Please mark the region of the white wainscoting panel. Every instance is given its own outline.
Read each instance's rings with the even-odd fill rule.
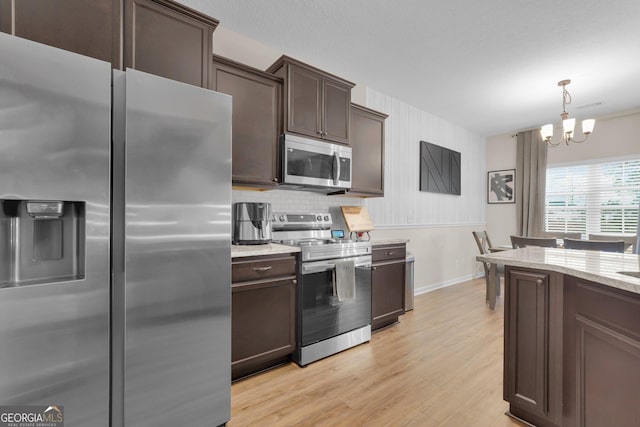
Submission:
[[[368,208],[375,227],[390,228],[409,225],[438,225],[447,226],[467,224],[485,224],[486,186],[485,155],[485,138],[459,126],[367,87],[367,107],[390,115],[385,123],[385,197],[368,199],[364,203]],[[421,140],[461,152],[461,196],[423,192],[419,191],[420,145]]]

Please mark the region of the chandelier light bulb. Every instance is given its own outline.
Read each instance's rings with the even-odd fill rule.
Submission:
[[[553,135],[553,125],[551,124],[547,124],[541,127],[541,135],[544,140],[549,140]]]
[[[564,134],[570,137],[573,133],[575,128],[575,118],[569,118],[571,119],[567,119],[563,120],[563,128]]]
[[[582,121],[582,130],[585,135],[588,135],[593,132],[595,121],[594,119],[587,119]]]

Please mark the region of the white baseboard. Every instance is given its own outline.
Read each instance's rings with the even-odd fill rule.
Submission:
[[[461,283],[467,281],[479,278],[484,277],[484,272],[479,272],[481,273],[471,274],[464,276],[433,284],[418,287],[414,289],[414,295],[418,295],[426,293],[442,288],[450,286]]]

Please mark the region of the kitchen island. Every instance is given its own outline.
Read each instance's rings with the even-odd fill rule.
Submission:
[[[503,397],[510,405],[509,415],[539,426],[640,425],[640,279],[640,259],[638,255],[532,247],[478,256],[477,260],[505,266],[505,312]]]

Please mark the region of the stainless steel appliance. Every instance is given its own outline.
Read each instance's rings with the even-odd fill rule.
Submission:
[[[280,187],[325,190],[351,189],[352,165],[352,151],[351,147],[323,142],[284,133],[281,137],[281,156],[282,174]]]
[[[0,33],[0,230],[0,403],[4,405],[62,405],[67,426],[219,425],[230,418],[230,240],[231,234],[230,139],[231,108],[230,97],[132,70],[113,73],[110,64]]]
[[[233,243],[242,245],[261,244],[271,243],[272,237],[272,216],[270,203],[243,202],[233,204]]]
[[[329,213],[310,214],[284,213],[274,214],[273,234],[274,240],[287,244],[299,246],[301,250],[301,262],[298,267],[299,285],[297,295],[297,348],[293,359],[302,366],[370,340],[371,334],[371,243],[331,238],[332,217]],[[336,290],[336,270],[343,267],[345,263],[353,265],[355,294],[352,298],[339,299]]]

